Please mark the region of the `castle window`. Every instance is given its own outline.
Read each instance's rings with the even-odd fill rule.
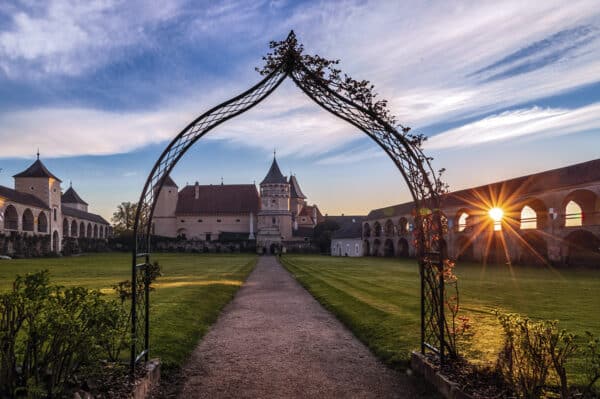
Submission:
[[[202,219],[198,219],[198,222],[201,223],[204,221]]]
[[[53,208],[53,220],[56,221],[57,221],[57,208]]]
[[[217,219],[217,222],[220,223],[221,223],[221,219]]]
[[[236,222],[240,223],[238,222],[242,221],[240,219],[236,219]]]
[[[180,222],[183,223],[186,221],[182,219]]]
[[[272,224],[276,224],[276,218],[272,218]]]
[[[33,192],[34,188],[32,185],[30,188]]]

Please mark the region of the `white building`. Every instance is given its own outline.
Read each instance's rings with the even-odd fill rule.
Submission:
[[[88,204],[82,200],[71,186],[63,195],[61,188],[61,180],[50,172],[41,161],[38,153],[38,159],[24,171],[13,176],[15,184],[14,189],[0,185],[0,233],[5,237],[10,237],[15,235],[34,236],[48,236],[50,245],[47,250],[58,253],[62,250],[63,241],[67,237],[80,237],[100,239],[106,239],[111,233],[110,224],[99,215],[88,212]],[[0,253],[12,253],[11,240],[6,239]]]

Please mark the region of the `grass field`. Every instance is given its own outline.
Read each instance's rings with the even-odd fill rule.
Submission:
[[[350,258],[300,255],[285,255],[283,262],[290,272],[327,308],[331,311],[380,357],[389,364],[403,368],[407,363],[409,351],[419,347],[420,326],[419,277],[415,260],[406,260],[379,258]],[[504,312],[515,312],[535,318],[558,319],[562,327],[581,336],[588,330],[600,336],[600,272],[588,270],[556,270],[528,267],[513,267],[512,272],[504,265],[487,266],[459,263],[456,270],[459,280],[462,310],[473,321],[475,334],[471,343],[466,349],[467,356],[480,362],[493,360],[502,342],[500,326],[493,314],[494,308]],[[568,367],[573,382],[582,383],[583,364],[581,358],[576,358]]]
[[[253,255],[163,254],[158,254],[151,259],[159,261],[163,274],[155,284],[156,290],[151,293],[151,341],[150,348],[152,357],[160,357],[166,369],[179,366],[185,361],[200,339],[217,318],[220,311],[230,300],[253,268],[257,258]],[[9,290],[16,275],[49,269],[52,283],[68,286],[80,285],[88,288],[99,289],[108,294],[113,294],[111,286],[116,283],[130,278],[130,258],[128,254],[111,253],[59,258],[0,261],[0,290]]]

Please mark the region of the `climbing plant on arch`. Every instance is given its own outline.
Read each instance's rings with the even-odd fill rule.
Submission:
[[[445,289],[448,274],[443,220],[440,209],[440,199],[445,190],[439,174],[432,169],[429,158],[422,151],[423,136],[410,134],[410,129],[398,124],[388,109],[386,100],[378,100],[369,81],[356,81],[336,68],[339,62],[307,54],[292,31],[285,40],[270,43],[271,52],[264,57],[265,65],[257,70],[264,78],[248,90],[209,110],[194,120],[173,139],[157,160],[145,183],[139,201],[134,228],[135,240],[132,259],[132,286],[131,332],[132,336],[131,359],[132,368],[142,359],[149,359],[149,312],[150,298],[149,281],[152,233],[152,217],[158,196],[165,179],[188,149],[208,132],[222,123],[247,111],[272,94],[286,78],[290,78],[305,94],[324,109],[353,125],[373,139],[390,158],[401,173],[415,202],[414,234],[421,279],[421,352],[431,351],[438,354],[442,362],[449,356],[456,355],[455,341],[448,337],[453,334],[452,321],[447,320],[445,309],[449,301]]]

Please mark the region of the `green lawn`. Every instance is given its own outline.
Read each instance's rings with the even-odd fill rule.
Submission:
[[[157,280],[156,290],[151,293],[151,341],[150,348],[152,357],[160,357],[167,368],[180,366],[184,362],[200,339],[214,322],[223,306],[227,304],[253,268],[257,258],[255,255],[157,254],[151,259],[159,261],[164,275]],[[113,294],[111,286],[117,282],[130,278],[130,255],[121,253],[111,253],[59,258],[0,261],[0,291],[9,289],[16,275],[48,269],[53,283],[68,286],[78,285],[101,290],[109,295]]]
[[[300,255],[285,255],[283,262],[288,269],[317,299],[343,322],[384,361],[395,366],[403,367],[407,364],[409,351],[419,347],[420,313],[418,269],[414,260],[406,260],[379,258],[352,258]],[[475,336],[465,352],[470,359],[478,361],[489,361],[493,359],[502,342],[500,326],[492,312],[495,308],[503,312],[515,312],[535,318],[558,319],[563,328],[583,336],[586,330],[600,336],[600,271],[582,270],[551,270],[546,268],[514,266],[510,269],[504,265],[487,266],[459,263],[456,270],[459,280],[460,295],[463,311],[474,322]],[[577,357],[569,366],[573,383],[582,383],[583,360]]]

